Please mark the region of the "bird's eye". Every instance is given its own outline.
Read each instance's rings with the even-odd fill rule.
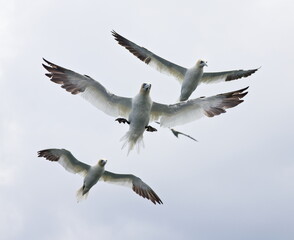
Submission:
[[[201,61],[200,60],[200,64],[203,64],[205,62]]]

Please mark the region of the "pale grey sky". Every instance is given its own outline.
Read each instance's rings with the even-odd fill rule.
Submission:
[[[294,85],[292,73],[294,50],[294,30],[293,1],[250,0],[246,1],[110,1],[74,1],[0,0],[0,213],[0,228],[1,238],[9,240],[36,239],[40,240],[89,239],[158,239],[241,240],[246,239],[289,240],[294,238],[293,224],[294,220],[294,166],[292,149],[294,140],[294,103],[292,98]],[[173,78],[161,74],[141,62],[116,43],[110,33],[112,29],[163,57],[185,67],[191,67],[200,57],[208,61],[207,71],[255,68],[261,66],[260,70],[248,78],[228,83],[201,86],[193,93],[192,98],[213,95],[249,86],[249,93],[242,104],[222,115],[211,119],[207,118],[176,128],[195,137],[199,143],[183,138],[177,139],[166,129],[160,128],[157,133],[144,133],[145,148],[138,154],[134,150],[128,157],[119,140],[128,128],[95,108],[78,96],[72,96],[47,78],[41,65],[43,57],[55,63],[94,78],[115,94],[134,97],[143,82],[152,83],[151,96],[156,102],[174,103],[179,96],[180,86]],[[80,160],[93,165],[101,156],[109,159],[106,168],[110,171],[135,174],[149,184],[161,198],[164,204],[156,206],[123,187],[101,183],[93,187],[86,201],[76,204],[75,192],[82,184],[82,178],[66,172],[61,166],[37,157],[37,150],[52,148],[67,148]]]

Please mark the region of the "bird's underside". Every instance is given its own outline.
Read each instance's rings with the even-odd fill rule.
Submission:
[[[192,68],[190,69],[180,66],[161,57],[143,47],[141,47],[135,43],[127,39],[116,32],[112,31],[111,33],[117,42],[140,60],[154,68],[160,72],[165,73],[174,77],[182,84],[184,79],[186,75]],[[202,83],[215,83],[223,81],[225,82],[235,80],[242,78],[246,78],[256,72],[259,68],[244,70],[233,70],[217,72],[204,72],[202,76],[199,80],[199,84]]]
[[[132,98],[123,97],[111,93],[100,83],[91,78],[68,69],[59,66],[46,60],[44,60],[48,65],[42,64],[49,73],[46,73],[50,80],[61,85],[61,87],[73,94],[80,95],[100,110],[107,114],[116,118],[118,122],[127,123],[136,127],[126,133],[124,140],[129,143],[132,137],[132,145],[136,144],[138,140],[142,140],[142,131],[139,136],[137,131],[145,130],[152,132],[156,131],[156,128],[149,126],[149,122],[158,121],[162,127],[166,127],[170,128],[191,122],[203,117],[203,116],[212,117],[226,112],[227,109],[232,108],[243,102],[243,98],[247,93],[247,88],[208,97],[203,97],[189,100],[173,104],[162,104],[151,100],[150,97],[142,98],[145,86],[150,91],[150,84],[142,84],[139,94]],[[140,127],[140,121],[132,122],[137,116],[137,115],[145,114],[143,123]],[[145,101],[152,101],[151,109],[147,110],[148,114],[142,110],[143,106],[147,106],[149,103]],[[141,106],[140,100],[137,104],[136,111],[133,111],[133,102],[137,99],[144,99]],[[178,135],[173,132],[176,137]]]
[[[114,120],[117,121],[120,123],[124,123],[125,125],[125,123],[130,124],[130,123],[127,119],[123,118],[118,118]],[[147,126],[145,126],[146,131],[153,132],[157,131],[157,129],[149,125]]]

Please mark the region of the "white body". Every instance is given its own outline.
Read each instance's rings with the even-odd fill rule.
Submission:
[[[128,153],[132,150],[135,145],[137,144],[138,148],[138,152],[139,150],[141,145],[143,145],[143,134],[145,130],[146,126],[148,126],[150,118],[150,114],[152,105],[152,101],[149,95],[149,90],[141,89],[139,93],[132,100],[132,106],[130,114],[128,119],[130,123],[129,130],[122,139],[126,141],[123,145],[124,148],[128,143]]]
[[[171,75],[177,79],[181,85],[181,90],[180,101],[186,101],[197,87],[201,83],[214,83],[234,80],[249,76],[259,69],[241,70],[235,70],[216,72],[203,72],[203,66],[207,66],[206,61],[198,60],[196,64],[193,68],[188,69],[167,60],[159,56],[145,48],[140,46],[129,40],[120,35],[114,31],[111,32],[117,42],[124,47],[135,56],[148,65],[152,67],[161,72]]]
[[[60,85],[67,91],[73,94],[81,96],[105,113],[111,116],[118,117],[122,117],[129,120],[130,125],[129,130],[122,139],[126,140],[122,147],[128,145],[128,151],[132,150],[137,143],[139,149],[143,141],[143,134],[150,121],[159,121],[161,126],[166,127],[173,127],[179,125],[185,124],[198,119],[204,116],[212,117],[220,114],[226,112],[226,109],[234,107],[244,101],[242,99],[247,93],[245,88],[232,92],[224,93],[209,97],[203,97],[173,104],[161,104],[151,100],[149,96],[151,85],[146,83],[142,84],[139,94],[132,98],[118,96],[108,91],[103,85],[86,75],[82,75],[71,70],[63,68],[48,61],[44,60],[48,65],[43,64],[44,68],[48,71],[47,75],[52,81]],[[182,100],[188,98],[199,83],[205,79],[202,67],[206,66],[206,62],[199,60],[193,68],[184,71],[185,75],[181,96]],[[201,76],[201,81],[198,80]]]
[[[83,194],[86,194],[98,181],[105,171],[104,166],[103,167],[99,165],[99,163],[93,166],[88,170],[87,174],[84,179],[83,190]]]
[[[46,149],[38,152],[38,157],[43,157],[52,162],[57,162],[61,165],[68,171],[73,173],[77,173],[84,177],[84,181],[83,185],[77,192],[77,198],[78,202],[86,198],[90,190],[98,181],[102,181],[116,184],[128,186],[130,188],[136,193],[144,198],[147,198],[155,204],[162,204],[161,200],[155,192],[145,183],[141,179],[134,175],[130,174],[119,174],[111,172],[105,170],[105,165],[107,162],[107,160],[100,159],[96,165],[91,166],[76,159],[71,153],[71,152],[65,149]]]
[[[186,74],[185,74],[183,82],[181,88],[180,101],[186,101],[198,86],[203,75],[203,67],[200,67],[197,63],[195,66],[187,70]]]

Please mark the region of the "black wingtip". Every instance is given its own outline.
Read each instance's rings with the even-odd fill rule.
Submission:
[[[59,160],[60,157],[53,154],[51,152],[52,149],[44,149],[46,150],[41,150],[37,152],[38,157],[43,157],[48,160],[50,161],[54,161],[54,162]]]
[[[247,91],[246,90],[250,87],[248,86],[244,88],[239,90],[241,92]]]
[[[50,65],[53,64],[44,58],[42,58],[44,62],[45,62]]]
[[[53,67],[56,66],[56,65],[49,61],[44,58],[42,58],[45,63],[49,65],[49,66],[48,66],[43,63],[42,64],[45,69],[48,70],[47,68],[50,66],[51,67],[55,68]]]
[[[124,39],[123,37],[114,30],[112,30],[111,32],[112,36],[116,39],[115,40],[119,41],[117,40],[121,39],[119,38]]]
[[[48,66],[43,63],[42,64],[42,65],[46,70],[50,72],[51,67]],[[45,73],[45,75],[46,75],[46,74]]]

